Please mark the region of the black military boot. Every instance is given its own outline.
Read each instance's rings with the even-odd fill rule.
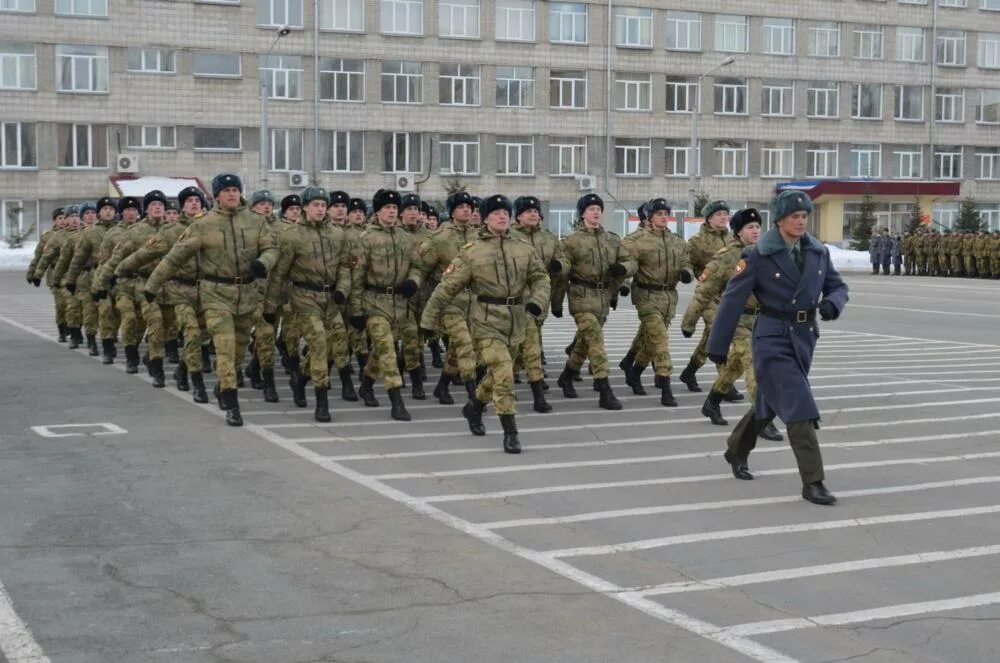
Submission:
[[[637,366],[633,364],[626,372],[626,383],[632,390],[635,395],[645,396],[647,393],[642,384],[641,375],[647,367],[645,366]]]
[[[152,385],[156,388],[163,388],[165,385],[165,376],[163,366],[163,358],[151,358],[148,363],[147,370],[152,379]]]
[[[188,391],[190,388],[188,377],[188,371],[186,363],[184,361],[180,361],[175,369],[173,375],[178,391]]]
[[[557,380],[557,385],[562,388],[563,392],[565,398],[577,398],[578,395],[575,389],[573,376],[574,370],[566,366]]]
[[[165,341],[164,345],[165,351],[165,356],[168,363],[173,364],[178,364],[180,360],[178,349],[178,342],[176,338]]]
[[[193,401],[196,403],[208,403],[208,397],[205,386],[202,372],[190,372],[190,379],[193,389]]]
[[[329,409],[328,398],[329,387],[316,387],[314,391],[316,403],[314,417],[317,422],[326,423],[331,421],[331,417]]]
[[[396,359],[397,369],[402,382],[402,386],[404,389],[407,385],[405,377],[406,375],[405,360],[402,352],[397,348]]]
[[[264,400],[269,403],[275,403],[279,402],[279,397],[276,389],[274,368],[262,369],[263,392]]]
[[[432,358],[432,366],[439,369],[443,367],[442,351],[439,340],[435,339],[428,342],[428,347],[430,350]]]
[[[464,382],[465,389],[467,393],[468,398],[474,398],[476,393],[477,381],[469,380]]]
[[[486,432],[482,419],[486,404],[473,397],[463,406],[462,411],[463,416],[467,419],[470,431],[474,436],[484,436]]]
[[[373,389],[375,379],[362,372],[360,384],[358,391],[358,395],[363,401],[365,406],[370,407],[379,407],[379,402],[375,397]]]
[[[63,343],[67,341],[67,328],[65,324],[58,324],[58,342]]]
[[[713,425],[717,425],[724,426],[728,425],[727,420],[723,417],[720,406],[723,394],[711,389],[701,409],[701,413],[709,419]]]
[[[540,358],[542,366],[546,366],[547,364],[547,360],[544,352],[543,350],[540,354]]]
[[[259,362],[255,354],[253,355],[247,365],[246,371],[246,375],[250,380],[251,387],[258,390],[263,389],[263,381],[261,377],[261,370]]]
[[[832,505],[836,503],[836,497],[826,489],[822,481],[815,482],[803,485],[802,494],[802,498],[814,504],[821,505]]]
[[[126,373],[131,374],[138,374],[139,358],[138,347],[134,345],[125,345],[126,367]]]
[[[449,405],[454,404],[454,400],[449,392],[449,388],[452,376],[446,373],[442,372],[436,385],[432,393],[438,400],[440,404]]]
[[[419,400],[426,400],[426,395],[423,386],[423,377],[421,369],[417,368],[409,371],[411,382],[411,394],[414,399]]]
[[[505,453],[514,454],[520,454],[521,450],[515,418],[515,415],[509,414],[504,414],[499,416],[502,428],[504,433],[503,440],[503,449]]]
[[[634,363],[635,355],[635,350],[629,350],[623,358],[618,365],[621,370],[628,375]]]
[[[753,480],[755,476],[750,472],[746,459],[738,459],[727,450],[724,454],[724,458],[729,464],[735,478],[743,480]]]
[[[660,401],[661,405],[669,407],[677,407],[678,403],[672,393],[670,376],[656,376],[656,386],[661,390],[661,397]]]
[[[89,356],[95,357],[100,355],[100,352],[97,347],[96,334],[86,334],[86,341],[89,352]]]
[[[102,363],[106,365],[113,364],[116,352],[115,345],[115,339],[102,339],[101,341],[103,357],[102,358]]]
[[[388,395],[390,399],[391,405],[390,415],[392,419],[400,421],[411,421],[411,416],[405,407],[400,387],[396,387],[388,390]]]
[[[360,376],[363,372],[368,361],[369,354],[358,353],[355,355],[358,366]]]
[[[724,401],[733,403],[737,402],[741,402],[745,399],[744,395],[736,390],[735,386],[732,386],[723,397]]]
[[[210,346],[204,344],[201,348],[203,370],[201,371],[205,374],[212,374],[213,369]]]
[[[343,401],[354,402],[358,401],[358,394],[356,393],[351,374],[351,366],[349,365],[338,370],[338,374],[341,382],[341,397]]]
[[[696,373],[698,369],[693,362],[690,362],[682,372],[679,377],[680,381],[685,384],[690,392],[702,392],[703,390],[697,382]]]
[[[476,384],[482,381],[485,377],[487,373],[487,367],[484,365],[477,365],[476,369],[475,380]]]
[[[245,388],[246,384],[244,371],[242,367],[238,367],[236,370],[236,382],[238,388]]]
[[[309,379],[305,374],[297,370],[290,376],[290,386],[293,396],[293,403],[298,407],[308,407],[307,399],[305,389]]]
[[[529,383],[533,397],[533,408],[536,412],[543,413],[547,413],[552,411],[552,406],[546,401],[541,381]]]
[[[279,354],[281,364],[283,368],[287,367],[287,361],[289,356],[283,335],[280,335],[277,337],[276,348]]]
[[[80,327],[71,327],[69,330],[69,349],[78,349],[83,341],[81,330]]]
[[[781,441],[785,438],[777,429],[772,422],[768,422],[766,426],[759,432],[759,437],[771,441]]]
[[[236,388],[222,392],[223,399],[226,404],[226,413],[225,418],[227,425],[238,427],[243,426],[243,419],[241,415]]]
[[[229,404],[220,388],[220,386],[217,382],[213,388],[213,394],[216,398],[219,409],[224,411],[228,409]]]
[[[615,396],[608,381],[608,378],[601,378],[594,380],[599,392],[599,407],[609,410],[622,410],[622,405]]]

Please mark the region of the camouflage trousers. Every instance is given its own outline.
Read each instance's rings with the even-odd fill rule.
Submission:
[[[466,319],[461,314],[447,312],[442,315],[439,327],[449,339],[449,343],[443,370],[445,374],[452,375],[459,374],[462,380],[467,382],[475,379],[476,371],[476,350],[474,346]]]
[[[976,259],[972,256],[964,256],[965,272],[967,274],[972,274],[976,272]]]
[[[134,283],[132,279],[120,281],[117,286],[116,305],[121,321],[121,339],[123,344],[127,346],[137,346],[141,340],[146,325],[141,316],[142,307],[134,301]]]
[[[82,313],[82,309],[80,301],[74,295],[64,288],[63,291],[66,325],[71,328],[81,327],[83,322]]]
[[[301,330],[298,322],[296,313],[292,310],[290,304],[285,304],[282,309],[280,324],[281,334],[283,338],[286,351],[289,357],[296,358],[300,357],[301,335]]]
[[[93,299],[91,295],[91,288],[92,280],[90,270],[80,275],[77,281],[77,289],[75,298],[79,304],[82,315],[82,322],[88,336],[89,335],[97,335],[99,328],[99,315],[97,303]]]
[[[950,265],[952,273],[957,273],[961,271],[963,267],[962,262],[961,256],[953,254],[950,257]]]
[[[262,318],[264,308],[260,307],[258,310],[255,321],[254,338],[254,353],[257,359],[261,369],[272,369],[274,365],[276,334],[275,326],[270,324]]]
[[[420,317],[415,317],[415,312],[408,307],[408,314],[405,320],[400,322],[400,338],[405,366],[408,372],[418,368],[422,365],[423,355],[423,344],[420,336],[418,322]]]
[[[110,296],[97,302],[98,314],[98,325],[100,338],[105,339],[116,340],[120,322],[115,303],[115,298]]]
[[[351,352],[357,354],[367,355],[369,352],[369,341],[366,329],[359,330],[352,326],[347,329],[348,335],[348,345]]]
[[[400,326],[398,322],[394,325],[388,318],[380,315],[374,315],[367,318],[366,329],[372,344],[371,356],[366,365],[364,373],[368,378],[375,379],[381,374],[386,390],[403,386],[399,372],[396,359],[396,338]]]
[[[331,303],[323,310],[317,309],[297,312],[296,317],[301,333],[309,348],[309,353],[307,358],[309,375],[315,388],[329,388],[330,358],[340,368],[347,366],[347,356],[346,333],[339,310]]]
[[[516,355],[518,348],[509,349],[505,343],[499,340],[490,338],[476,339],[476,349],[486,366],[487,372],[476,388],[476,399],[484,403],[493,402],[497,415],[516,415],[516,403],[514,389],[514,381],[513,360],[511,354],[512,349]]]
[[[204,368],[202,354],[202,338],[205,327],[204,319],[200,316],[194,306],[186,302],[174,305],[174,314],[181,332],[184,338],[184,343],[182,351],[182,360],[190,372],[202,373]]]
[[[639,366],[645,366],[652,361],[657,376],[666,377],[670,375],[673,367],[669,351],[669,341],[668,328],[675,315],[678,298],[676,289],[665,292],[650,293],[637,303],[636,307],[639,314],[640,325],[636,335],[638,340],[635,362]]]
[[[991,258],[991,272],[995,278],[1000,273],[1000,256]]]
[[[141,311],[146,322],[148,353],[149,359],[162,359],[165,355],[165,345],[168,329],[177,329],[176,320],[173,306],[160,303],[156,301],[147,303],[144,296],[141,301]],[[173,337],[176,338],[176,330]]]
[[[237,363],[241,363],[246,351],[255,317],[252,313],[245,315],[234,315],[229,311],[217,309],[207,309],[204,313],[206,326],[212,338],[216,354],[216,368],[220,391],[233,390],[237,389],[236,374]]]
[[[61,326],[66,324],[65,312],[66,313],[65,301],[68,295],[66,291],[61,288],[55,287],[50,288],[54,302],[55,314],[57,326]]]
[[[740,376],[745,376],[745,380],[750,402],[755,402],[757,387],[752,361],[751,348],[751,340],[748,336],[741,338],[734,338],[729,349],[727,362],[720,368],[719,373],[712,387],[712,391],[722,394],[728,393]]]
[[[598,318],[595,314],[588,312],[575,314],[574,318],[577,328],[573,350],[566,364],[567,368],[577,371],[582,367],[584,360],[589,359],[591,372],[594,379],[600,379],[608,377],[608,359],[603,336],[603,325],[605,321]]]
[[[521,367],[526,368],[527,379],[530,384],[544,379],[544,373],[541,361],[542,346],[541,331],[542,324],[529,315],[526,319],[524,334],[524,339],[514,365],[517,370]]]

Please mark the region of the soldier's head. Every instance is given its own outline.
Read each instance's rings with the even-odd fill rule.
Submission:
[[[184,214],[189,217],[194,217],[203,211],[207,206],[203,193],[197,187],[191,186],[180,191],[178,195],[178,202]]]
[[[113,221],[116,215],[117,211],[115,203],[113,199],[109,197],[101,197],[96,203],[98,218],[102,221]]]
[[[88,227],[93,226],[97,219],[97,209],[94,203],[89,202],[85,202],[80,205],[80,217],[84,225]]]
[[[506,196],[499,194],[495,194],[482,199],[479,210],[484,223],[489,232],[495,235],[500,235],[506,232],[510,226],[510,220],[512,212],[512,206],[510,201]]]
[[[654,198],[644,204],[645,212],[647,216],[647,224],[653,228],[659,230],[667,228],[672,211],[669,202],[664,198]],[[728,210],[726,216],[728,224]]]
[[[702,216],[709,227],[715,230],[722,230],[726,228],[730,220],[730,209],[728,205],[725,201],[718,200],[710,202],[703,207],[701,211]]]
[[[514,215],[518,224],[530,228],[537,227],[542,219],[541,204],[539,199],[534,196],[529,195],[516,198],[514,202]]]
[[[327,215],[329,199],[328,193],[323,187],[306,187],[301,196],[302,210],[305,222],[316,224],[323,222]]]
[[[373,198],[373,210],[376,218],[380,225],[387,228],[395,226],[397,221],[399,208],[401,203],[401,197],[399,193],[393,190],[385,189],[380,189],[375,194]]]
[[[166,223],[172,223],[177,221],[180,216],[180,210],[178,204],[172,201],[168,201],[166,205],[165,214]]]
[[[65,207],[64,227],[69,230],[76,230],[79,226],[79,207],[76,205],[72,205]]]
[[[141,203],[138,198],[131,196],[127,196],[120,199],[118,207],[119,213],[123,221],[127,225],[134,223],[140,216]]]
[[[249,204],[252,211],[263,216],[268,217],[272,214],[276,200],[274,194],[269,190],[264,189],[255,191],[251,194]]]
[[[425,228],[431,231],[434,231],[438,229],[440,221],[439,213],[433,206],[427,205],[426,216],[424,223]]]
[[[238,175],[228,173],[222,173],[215,176],[212,181],[212,194],[218,206],[222,209],[229,212],[234,211],[240,207],[242,200],[242,182]]]
[[[430,208],[429,204],[422,200],[419,215],[419,224],[424,227],[428,216],[428,212]]]
[[[350,196],[346,192],[338,190],[330,192],[328,211],[331,221],[336,225],[343,226],[347,218]]]
[[[639,220],[639,227],[643,228],[647,227],[648,217],[646,206],[647,203],[644,202],[638,206],[636,214]]]
[[[749,246],[756,244],[760,237],[762,226],[760,213],[757,209],[751,208],[747,208],[738,211],[731,216],[729,223],[730,228],[735,236],[745,245]]]
[[[464,191],[459,191],[448,196],[447,203],[448,214],[452,221],[459,225],[464,225],[471,221],[474,202],[471,195]]]
[[[480,210],[483,199],[477,196],[472,196],[472,213],[470,219],[470,223],[476,224],[480,223],[482,219],[482,215]]]
[[[771,216],[784,239],[793,243],[806,233],[809,215],[813,210],[813,205],[808,195],[800,191],[792,190],[787,190],[782,192],[772,200],[770,207]]]
[[[421,204],[421,199],[416,193],[408,193],[402,196],[400,204],[400,219],[405,226],[412,228],[418,226],[420,222]]]
[[[364,200],[360,198],[351,198],[348,205],[348,213],[347,220],[350,225],[355,226],[360,226],[364,224],[368,213],[367,206]]]
[[[603,199],[595,193],[589,193],[579,198],[576,205],[577,216],[586,228],[593,230],[601,226],[603,221],[604,205]]]
[[[291,194],[282,198],[280,205],[282,217],[288,220],[296,222],[301,218],[302,210],[302,201],[300,196],[296,194]]]
[[[158,221],[163,219],[165,215],[166,205],[167,199],[163,192],[158,190],[154,190],[147,193],[143,200],[143,208],[147,218]]]
[[[52,229],[60,229],[64,226],[64,222],[65,216],[64,208],[58,207],[52,210]]]

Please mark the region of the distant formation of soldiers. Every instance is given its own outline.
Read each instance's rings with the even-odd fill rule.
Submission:
[[[907,233],[901,237],[890,238],[887,231],[882,231],[873,241],[873,273],[879,273],[878,264],[882,265],[883,273],[889,274],[889,259],[885,257],[888,249],[895,267],[894,274],[900,275],[900,263],[896,259],[898,254],[907,275],[1000,279],[1000,231],[974,233],[953,231],[947,228],[942,232],[935,228],[930,230],[922,229],[914,233]],[[877,250],[879,257],[877,262],[874,254]]]

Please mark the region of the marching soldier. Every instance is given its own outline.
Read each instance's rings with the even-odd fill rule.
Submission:
[[[343,228],[347,223],[347,219],[349,211],[350,197],[348,193],[339,190],[330,192],[328,213],[331,223],[335,226]]]
[[[251,358],[247,366],[246,373],[253,388],[265,390],[265,401],[270,402],[278,402],[276,389],[267,386],[261,374],[265,371],[273,377],[276,339],[276,329],[262,317],[262,309],[254,326]],[[251,211],[261,216],[277,242],[283,224],[273,214],[276,198],[272,192],[266,189],[255,191],[251,194],[249,205]],[[267,287],[267,283],[262,280],[260,284],[262,300]]]
[[[44,242],[40,242],[41,248],[41,254],[36,248],[36,257],[29,268],[32,283],[38,288],[43,277],[52,294],[55,304],[57,325],[59,329],[59,342],[65,342],[70,334],[66,320],[66,293],[59,282],[53,276],[54,268],[66,239],[71,218],[75,224],[75,218],[78,213],[77,207],[71,205],[61,209],[61,217],[54,221],[53,228],[49,233]]]
[[[348,205],[347,225],[344,227],[348,240],[352,245],[357,242],[361,234],[365,230],[368,211],[366,202],[359,198],[351,198]],[[350,352],[354,355],[357,362],[359,371],[363,371],[369,355],[369,342],[366,331],[347,324],[348,342]]]
[[[990,253],[990,236],[985,230],[980,232],[975,241],[975,252],[977,264],[979,266],[979,278],[984,279],[988,279],[992,277]]]
[[[118,213],[121,218],[121,223],[114,225],[107,230],[100,245],[97,266],[94,270],[91,285],[91,296],[98,301],[99,331],[105,352],[102,362],[111,365],[117,356],[116,343],[119,328],[123,326],[117,303],[118,292],[117,285],[101,286],[101,270],[111,257],[115,247],[124,236],[126,232],[139,218],[141,203],[136,197],[127,196],[118,200]],[[127,372],[135,373],[137,369],[137,362],[134,369],[127,367]],[[124,341],[125,330],[122,329]]]
[[[76,349],[83,343],[82,328],[82,309],[80,303],[66,286],[64,278],[75,250],[76,243],[81,233],[81,216],[85,215],[92,225],[97,214],[92,203],[83,203],[67,209],[72,211],[67,213],[66,226],[58,254],[53,256],[54,264],[52,271],[53,281],[61,287],[64,304],[66,324],[69,332],[69,349]]]
[[[95,271],[99,265],[100,249],[106,234],[115,226],[116,206],[111,198],[105,197],[96,201],[97,219],[81,235],[77,242],[68,268],[64,277],[67,290],[77,299],[84,313],[84,322],[88,331],[87,340],[91,356],[98,356],[96,336],[102,329],[98,302],[92,297],[91,288]],[[106,340],[102,334],[101,342],[105,363],[113,362],[114,339]]]
[[[399,370],[406,369],[411,379],[411,394],[414,399],[422,400],[426,398],[423,386],[424,379],[422,342],[419,331],[419,323],[423,308],[431,291],[425,283],[414,297],[408,299],[409,317],[406,324],[401,327],[402,353],[398,356]],[[424,226],[421,218],[422,212],[422,201],[416,193],[409,193],[402,196],[400,217],[401,229],[411,235],[417,250],[431,234]]]
[[[42,257],[46,247],[53,237],[57,236],[55,233],[63,228],[65,216],[63,208],[55,208],[52,213],[52,228],[41,233],[40,238],[36,246],[33,257],[26,271],[26,281],[36,287],[41,285],[41,277],[35,277],[35,270]],[[58,342],[65,342],[67,333],[64,316],[64,309],[60,306],[59,299],[53,292],[55,303],[55,313],[58,332]],[[51,276],[46,274],[46,285],[52,290]]]
[[[286,289],[283,297],[280,321],[280,327],[281,331],[278,346],[279,350],[282,354],[282,363],[289,374],[300,369],[300,346],[301,342],[300,327],[288,300],[289,294]],[[295,193],[284,197],[280,203],[281,213],[281,229],[278,235],[293,227],[300,221],[302,213],[302,202],[300,196]],[[264,382],[265,399],[272,398],[277,402],[278,396],[275,388],[270,387],[267,373],[262,372],[262,378]]]
[[[1000,230],[993,232],[990,251],[991,269],[993,280],[1000,279]]]
[[[916,254],[914,244],[915,235],[908,232],[904,234],[903,245],[904,267],[905,275],[913,275],[916,258]]]
[[[965,269],[965,277],[972,278],[978,276],[977,266],[978,266],[975,254],[975,235],[972,233],[964,233],[962,243],[962,252]]]

